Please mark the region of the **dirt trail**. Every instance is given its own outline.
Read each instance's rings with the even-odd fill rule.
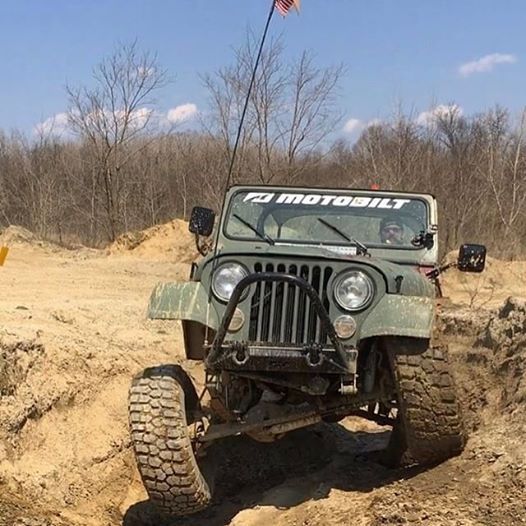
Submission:
[[[11,250],[5,267],[0,269],[0,463],[0,526],[157,526],[163,524],[151,512],[134,466],[126,423],[126,394],[131,376],[146,366],[164,362],[182,362],[180,327],[169,322],[149,322],[144,316],[151,287],[159,280],[186,278],[189,264],[173,263],[173,256],[188,263],[193,258],[192,239],[175,225],[151,232],[130,250],[122,248],[123,242],[108,251],[78,250],[66,251],[28,239],[10,239]],[[214,445],[222,464],[214,506],[199,516],[170,523],[182,525],[282,526],[420,524],[443,525],[504,525],[526,524],[524,493],[526,485],[526,431],[523,359],[525,355],[524,323],[526,308],[519,300],[493,315],[466,309],[462,317],[445,310],[446,328],[472,435],[464,455],[426,471],[391,471],[379,466],[376,452],[386,444],[387,430],[356,419],[346,419],[342,425],[321,425],[295,432],[273,445],[259,444],[245,438],[233,438]],[[463,292],[457,274],[449,274],[454,303],[472,303],[472,294]],[[194,363],[183,363],[193,377],[200,379],[202,371]],[[492,297],[483,307],[503,304]],[[498,292],[516,289],[497,283]],[[492,261],[493,271],[495,277],[499,264]]]

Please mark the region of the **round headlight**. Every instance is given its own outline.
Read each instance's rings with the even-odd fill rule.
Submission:
[[[352,311],[359,310],[365,307],[372,299],[374,292],[374,287],[370,278],[363,272],[357,270],[353,270],[345,273],[340,277],[336,283],[334,290],[335,299],[342,308]]]
[[[212,284],[212,291],[221,301],[229,301],[234,289],[240,281],[248,275],[247,269],[243,266],[237,263],[225,263],[218,268],[213,275]]]

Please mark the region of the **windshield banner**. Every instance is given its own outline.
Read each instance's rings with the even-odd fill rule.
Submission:
[[[249,192],[243,199],[244,202],[263,204],[271,203],[287,205],[314,205],[344,207],[368,208],[391,209],[398,210],[412,201],[408,199],[360,196],[319,194],[283,193]]]

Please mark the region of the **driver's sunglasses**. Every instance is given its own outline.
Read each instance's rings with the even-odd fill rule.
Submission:
[[[391,232],[395,233],[400,232],[402,231],[401,227],[397,226],[386,226],[385,228],[384,226],[384,231]]]

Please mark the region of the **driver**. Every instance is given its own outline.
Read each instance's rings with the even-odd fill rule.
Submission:
[[[403,237],[404,231],[403,224],[395,217],[386,217],[381,220],[380,226],[380,238],[382,243],[397,245],[403,245]]]

